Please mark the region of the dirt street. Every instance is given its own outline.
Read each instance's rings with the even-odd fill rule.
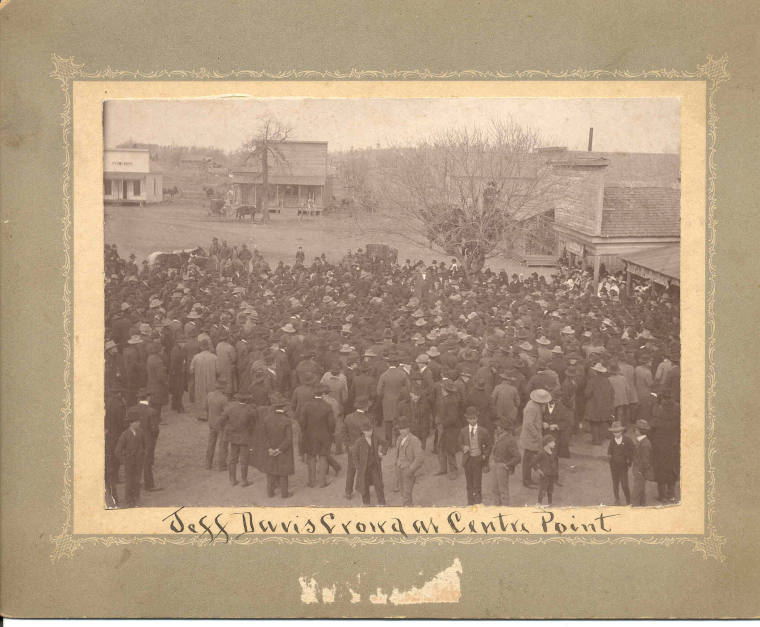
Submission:
[[[269,499],[266,494],[266,476],[250,467],[249,478],[252,486],[231,485],[226,471],[213,470],[205,470],[205,454],[208,431],[207,424],[199,421],[190,413],[178,414],[165,407],[162,413],[162,425],[156,449],[155,480],[163,490],[142,494],[141,501],[144,507],[171,506],[318,506],[344,507],[362,505],[361,497],[355,493],[351,501],[345,499],[346,453],[335,457],[343,467],[337,477],[330,471],[328,477],[331,484],[325,488],[307,488],[307,466],[297,457],[295,475],[290,478],[291,499],[283,500],[278,495]],[[589,434],[573,435],[570,459],[560,459],[560,486],[554,488],[554,506],[592,506],[614,503],[605,446],[591,446]],[[434,476],[438,469],[437,457],[431,453],[432,435],[426,453],[424,471],[414,489],[414,501],[417,506],[461,506],[467,503],[464,474],[460,467],[456,480],[444,476]],[[524,488],[521,481],[521,468],[519,465],[510,482],[512,505],[536,505],[537,490]],[[394,491],[393,471],[394,453],[391,449],[382,462],[387,506],[401,506],[400,493]],[[495,504],[491,494],[492,473],[483,475],[484,504]],[[647,501],[655,506],[656,484],[649,482],[647,488]],[[122,482],[118,487],[120,494],[125,486]],[[373,505],[377,501],[371,491]]]

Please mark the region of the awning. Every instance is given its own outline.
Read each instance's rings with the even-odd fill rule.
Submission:
[[[620,259],[626,263],[626,269],[633,274],[663,285],[673,285],[680,286],[680,244],[671,244],[647,249],[638,252],[620,256]]]

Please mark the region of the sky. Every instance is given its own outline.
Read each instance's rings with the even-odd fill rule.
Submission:
[[[328,141],[330,151],[382,146],[414,144],[428,136],[449,128],[485,126],[493,119],[510,119],[523,126],[539,130],[548,145],[566,146],[571,150],[587,150],[589,127],[594,127],[593,150],[604,152],[639,152],[680,153],[680,101],[672,98],[613,98],[581,99],[542,98],[435,98],[421,99],[337,98],[269,98],[235,97],[229,98],[174,100],[110,100],[105,103],[104,122],[105,148],[111,148],[123,142],[187,145],[213,147],[228,151],[236,150],[253,135],[259,119],[272,115],[292,129],[291,140]]]

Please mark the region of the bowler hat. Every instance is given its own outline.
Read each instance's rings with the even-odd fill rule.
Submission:
[[[465,411],[464,417],[467,419],[473,418],[477,419],[478,415],[476,408],[473,406],[469,406]]]

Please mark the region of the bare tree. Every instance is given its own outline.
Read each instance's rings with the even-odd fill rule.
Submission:
[[[262,193],[259,199],[263,222],[270,220],[268,207],[269,197],[269,186],[270,160],[274,165],[288,163],[280,148],[281,144],[287,141],[292,131],[291,127],[286,126],[272,116],[261,119],[255,135],[243,145],[243,151],[248,154],[248,158],[256,156],[260,158],[262,181]]]
[[[551,209],[553,200],[561,191],[561,181],[552,174],[552,165],[537,151],[542,145],[542,138],[536,130],[525,128],[511,121],[495,120],[486,128],[458,128],[445,131],[414,147],[398,148],[387,154],[382,165],[382,186],[384,205],[397,234],[419,245],[437,247],[458,260],[468,275],[481,270],[487,259],[499,254],[517,231],[524,214]]]

